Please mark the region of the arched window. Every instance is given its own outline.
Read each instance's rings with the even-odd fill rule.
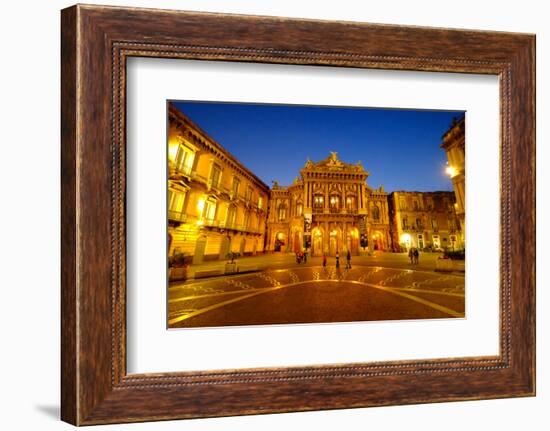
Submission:
[[[322,195],[315,195],[314,197],[313,206],[314,210],[315,210],[318,212],[322,211],[324,207],[324,199]]]
[[[348,196],[346,199],[346,210],[349,212],[353,212],[356,210],[357,210],[356,200],[355,196]]]
[[[296,205],[296,214],[297,216],[301,216],[303,213],[303,205],[301,201],[298,201]]]
[[[330,211],[333,212],[339,212],[340,208],[340,197],[337,195],[332,195],[329,202],[330,204]]]
[[[372,216],[373,220],[374,220],[378,221],[380,218],[380,210],[378,206],[379,205],[374,205],[372,209]]]

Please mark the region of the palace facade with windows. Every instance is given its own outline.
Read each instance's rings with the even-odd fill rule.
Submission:
[[[342,254],[349,250],[354,255],[375,251],[403,251],[412,247],[423,249],[460,249],[464,247],[463,234],[463,200],[458,200],[457,190],[465,190],[456,186],[454,177],[455,192],[419,192],[399,191],[388,193],[381,187],[375,189],[366,184],[369,175],[360,162],[354,164],[341,161],[335,151],[316,163],[308,159],[291,185],[281,186],[275,180],[271,188],[172,104],[169,104],[168,157],[168,256],[183,253],[188,261],[196,264],[208,260],[226,259],[231,251],[250,256],[262,252],[297,252],[306,249],[314,256]],[[454,143],[445,148],[456,166],[463,166],[463,156],[454,156]]]
[[[458,250],[463,248],[461,227],[455,209],[456,200],[453,192],[442,191],[430,192],[420,192],[398,191],[390,194],[388,198],[391,223],[390,227],[393,247],[393,251],[397,252],[407,250],[412,247],[420,249],[445,250],[443,249]]]
[[[332,152],[327,158],[316,163],[308,159],[291,186],[281,186],[275,182],[271,191],[270,204],[267,222],[267,251],[280,251],[297,252],[307,247],[313,256],[319,256],[323,254],[332,255],[349,250],[355,255],[367,250],[367,236],[370,235],[370,249],[386,250],[390,249],[389,216],[387,194],[382,188],[374,190],[367,185],[368,172],[364,170],[360,162],[353,164],[345,163],[339,159],[336,152]],[[363,244],[360,236],[364,237]]]
[[[212,138],[173,105],[169,103],[168,160],[168,256],[183,253],[192,263],[200,263],[206,260],[225,259],[229,252],[237,252],[243,255],[253,255],[264,250],[268,201],[270,192],[269,187]]]
[[[447,174],[451,177],[456,200],[455,207],[456,214],[460,223],[462,235],[462,241],[464,241],[465,223],[465,207],[466,203],[465,198],[465,116],[460,119],[455,120],[447,132],[442,137],[443,141],[440,147],[445,150],[448,160]]]

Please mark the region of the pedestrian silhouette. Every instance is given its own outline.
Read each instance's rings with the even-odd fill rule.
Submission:
[[[346,261],[347,259],[346,265],[346,269],[351,269],[351,253],[349,249],[347,252]]]

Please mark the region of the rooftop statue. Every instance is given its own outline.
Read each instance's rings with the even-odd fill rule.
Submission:
[[[328,160],[327,163],[328,166],[342,166],[343,163],[338,159],[337,152],[330,152],[330,155]]]

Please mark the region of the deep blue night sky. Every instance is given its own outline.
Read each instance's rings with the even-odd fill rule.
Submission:
[[[449,128],[453,117],[462,117],[464,111],[440,111],[363,108],[351,108],[315,106],[227,103],[197,102],[175,102],[176,107],[237,158],[268,185],[272,186],[272,180],[278,180],[280,185],[290,185],[308,158],[315,162],[327,157],[330,151],[336,151],[343,162],[356,163],[359,159],[370,174],[367,182],[373,189],[383,185],[387,192],[399,190],[420,191],[453,190],[449,177],[445,174],[446,156],[444,150],[439,147],[443,133]]]

